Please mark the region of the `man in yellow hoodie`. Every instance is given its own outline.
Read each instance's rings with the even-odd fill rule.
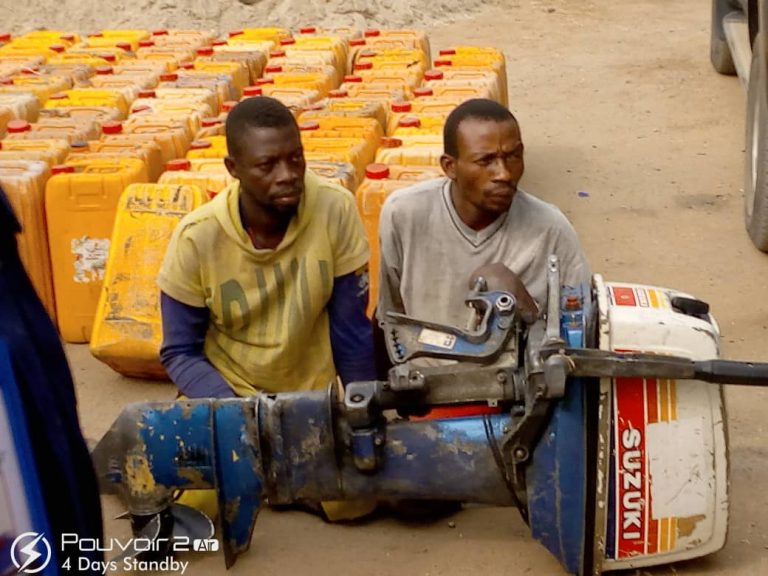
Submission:
[[[291,112],[279,101],[264,96],[246,99],[230,111],[225,127],[229,155],[223,161],[236,182],[205,205],[186,216],[173,233],[159,277],[164,335],[161,360],[181,393],[190,398],[251,396],[256,393],[324,389],[339,376],[342,382],[376,379],[371,325],[365,313],[368,302],[367,266],[370,251],[352,193],[339,186],[326,182],[307,170],[298,126]]]

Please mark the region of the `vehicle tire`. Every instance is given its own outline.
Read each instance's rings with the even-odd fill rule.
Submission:
[[[727,9],[723,0],[712,0],[710,55],[710,59],[714,68],[718,73],[726,75],[735,75],[736,71],[735,67],[722,25],[722,21]]]
[[[753,52],[747,101],[745,160],[744,211],[746,228],[753,243],[760,250],[768,253],[768,94],[765,55],[758,49]],[[755,46],[761,45],[761,38],[757,37]]]

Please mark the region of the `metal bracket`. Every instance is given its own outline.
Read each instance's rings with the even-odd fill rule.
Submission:
[[[513,332],[516,300],[510,292],[497,291],[486,293],[472,292],[465,302],[483,315],[476,330],[464,330],[457,327],[417,319],[403,314],[389,313],[383,327],[388,353],[393,363],[400,364],[417,357],[428,357],[466,361],[492,361],[504,350]]]

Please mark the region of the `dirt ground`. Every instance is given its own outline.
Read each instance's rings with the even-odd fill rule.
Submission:
[[[629,3],[604,0],[506,0],[504,9],[492,7],[472,20],[428,29],[434,50],[454,44],[492,45],[504,50],[508,60],[510,106],[520,122],[526,147],[527,170],[521,187],[559,205],[573,221],[595,270],[609,279],[676,287],[708,301],[721,326],[723,357],[768,361],[768,255],[753,249],[743,228],[742,201],[744,93],[737,79],[716,75],[708,61],[710,3],[706,0],[637,0]],[[388,518],[353,527],[327,525],[315,517],[297,512],[263,512],[257,523],[250,552],[242,556],[230,573],[271,575],[312,573],[318,576],[357,574],[384,575],[563,574],[557,562],[533,538],[515,510],[473,507],[456,514],[452,529],[446,520],[418,527]],[[727,392],[730,437],[731,517],[728,545],[720,552],[705,559],[647,571],[652,574],[754,575],[768,573],[768,430],[764,414],[768,390],[732,387]],[[84,346],[69,346],[68,351],[77,384],[83,429],[89,438],[99,438],[127,402],[172,398],[172,385],[124,379],[92,359]],[[225,573],[221,554],[190,555],[189,576]],[[112,520],[121,509],[116,499],[104,498],[106,535],[127,535],[127,522]]]

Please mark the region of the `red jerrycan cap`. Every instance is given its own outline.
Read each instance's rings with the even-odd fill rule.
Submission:
[[[62,44],[53,44],[49,46],[49,49],[57,53],[62,53],[66,51],[66,46]]]
[[[318,121],[312,120],[307,120],[299,123],[299,129],[302,131],[310,131],[317,130],[321,127]]]
[[[122,122],[112,121],[110,122],[105,122],[102,126],[102,132],[105,134],[118,134],[122,133],[123,129]]]
[[[331,98],[343,98],[348,96],[348,92],[345,90],[337,89],[333,89],[335,90],[330,90],[328,93],[328,97]]]
[[[59,92],[52,94],[49,96],[49,100],[58,100],[67,99],[68,95],[64,92]]]
[[[190,160],[181,158],[183,159],[175,159],[170,161],[166,163],[166,171],[179,171],[188,170],[191,168],[191,164]]]
[[[432,88],[428,87],[420,87],[413,90],[413,93],[415,97],[423,97],[432,96],[433,92]]]
[[[220,119],[215,117],[206,117],[208,118],[203,118],[201,121],[201,127],[212,127],[218,125],[222,123]]]
[[[426,71],[424,75],[425,80],[441,80],[445,77],[443,71],[431,69]]]
[[[388,166],[384,164],[378,163],[371,163],[373,164],[368,164],[365,170],[365,176],[370,179],[379,180],[386,179],[389,177],[390,171]]]
[[[392,102],[390,107],[392,112],[402,113],[406,112],[410,112],[412,110],[412,106],[411,102]]]
[[[109,53],[104,53],[100,55],[100,57],[108,62],[113,63],[117,61],[117,58],[115,54]]]
[[[112,66],[106,65],[102,65],[104,66],[97,66],[95,69],[96,74],[99,75],[107,75],[114,74],[114,70]]]
[[[242,35],[244,34],[244,31],[242,30],[231,30],[233,31],[229,31],[228,35],[230,38]]]
[[[393,137],[389,137],[385,136],[380,139],[380,146],[384,148],[396,148],[402,146],[402,140]]]
[[[296,42],[295,38],[289,37],[288,38],[284,38],[280,39],[280,45],[284,46],[287,45],[292,45],[296,43]]]
[[[65,42],[74,42],[76,39],[76,35],[71,33],[67,33],[59,36],[59,39]]]
[[[224,101],[221,106],[221,110],[224,112],[228,112],[238,104],[238,101],[230,100],[228,101]]]
[[[367,50],[361,50],[358,54],[358,58],[371,58],[377,56],[377,52],[373,50],[365,49]]]
[[[260,78],[256,80],[256,84],[259,86],[266,84],[274,84],[274,79],[270,78]]]
[[[35,66],[26,66],[21,69],[21,73],[23,74],[30,75],[37,74],[39,71],[39,67]]]
[[[434,60],[434,65],[435,67],[439,67],[452,66],[452,61],[450,60],[444,59]]]
[[[417,128],[421,126],[420,118],[413,116],[405,116],[400,118],[398,122],[398,126],[406,128]]]
[[[155,45],[155,41],[146,39],[144,40],[140,40],[138,43],[139,47],[151,47]]]
[[[150,106],[145,104],[143,104],[132,107],[131,112],[133,114],[137,114],[145,112],[151,111],[151,107]]]
[[[75,172],[75,167],[71,165],[56,165],[51,168],[51,174],[53,175],[73,173]]]
[[[127,52],[131,52],[133,49],[132,44],[129,42],[119,42],[115,44],[116,47],[123,50]]]
[[[14,119],[9,121],[6,126],[7,133],[20,133],[24,132],[31,131],[31,124],[25,120],[18,119]]]
[[[103,33],[101,32],[93,32],[95,33],[91,33],[87,34],[87,37],[92,38],[101,38],[103,37]]]
[[[353,83],[361,83],[363,82],[363,78],[359,76],[355,75],[345,75],[343,79],[343,82],[348,83],[346,82]]]
[[[0,77],[0,85],[12,85],[15,83],[14,82],[13,78],[7,77]]]
[[[155,36],[165,36],[169,34],[169,31],[166,29],[159,29],[152,31],[152,35]]]
[[[369,61],[364,61],[366,62],[359,62],[355,63],[354,68],[354,70],[369,70],[373,68],[373,63]]]
[[[285,57],[287,53],[283,50],[273,50],[269,52],[269,58],[278,58]]]
[[[207,140],[195,140],[190,143],[190,149],[200,150],[201,149],[207,149],[212,147],[212,143]]]
[[[322,103],[318,102],[316,103],[312,103],[307,105],[302,108],[303,111],[316,111],[323,110],[326,106]]]
[[[220,46],[227,45],[227,40],[223,39],[218,39],[212,42],[212,46],[217,47],[215,46]]]
[[[278,73],[283,71],[283,69],[281,65],[277,65],[273,64],[272,65],[268,65],[264,68],[264,72],[267,73]]]
[[[450,49],[440,49],[439,51],[439,55],[442,56],[451,55],[455,55],[457,51],[453,48],[448,48]]]
[[[197,55],[202,56],[209,56],[213,55],[214,51],[212,46],[203,46],[205,47],[198,48],[196,51]]]
[[[156,94],[155,90],[149,89],[145,89],[147,90],[140,90],[138,93],[138,97],[141,98],[155,98]]]
[[[187,70],[194,69],[196,64],[192,61],[186,61],[179,64],[179,68],[182,69]]]
[[[317,29],[315,26],[307,26],[305,27],[301,27],[299,30],[300,33],[305,34],[311,34],[316,33]]]
[[[375,37],[380,36],[381,32],[380,30],[376,29],[369,29],[364,32],[364,36],[367,37]]]
[[[354,38],[349,40],[349,45],[352,46],[362,46],[366,45],[366,41],[365,38]]]
[[[170,72],[172,73],[166,73],[160,74],[159,79],[160,81],[165,82],[170,82],[178,80],[178,74],[174,72]]]

